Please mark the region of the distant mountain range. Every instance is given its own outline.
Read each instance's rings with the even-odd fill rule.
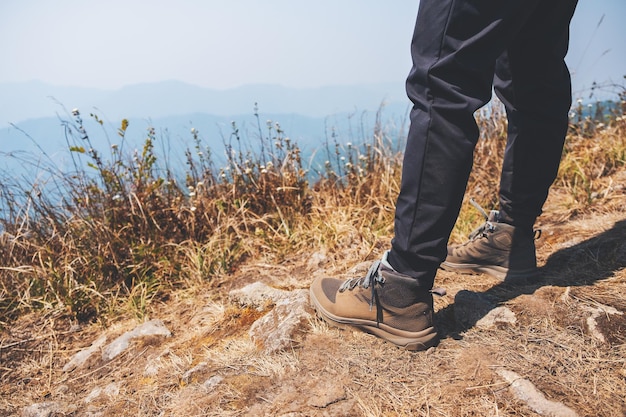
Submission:
[[[63,124],[72,121],[71,109],[79,108],[89,135],[95,148],[104,151],[121,139],[115,134],[122,118],[129,119],[130,123],[126,136],[127,149],[141,146],[149,127],[155,128],[159,141],[154,145],[176,163],[184,163],[184,149],[193,147],[191,128],[199,130],[203,145],[211,147],[217,163],[224,159],[224,142],[228,142],[232,132],[232,122],[236,122],[246,146],[254,148],[260,135],[266,135],[266,121],[279,122],[286,135],[298,142],[307,158],[320,160],[326,157],[320,153],[326,140],[332,141],[333,136],[341,143],[360,143],[372,135],[377,111],[382,109],[383,121],[392,135],[405,127],[409,104],[401,82],[397,85],[387,84],[324,87],[311,89],[296,89],[273,85],[250,85],[227,90],[207,89],[175,81],[134,85],[111,91],[71,87],[53,86],[38,82],[0,84],[0,170],[11,170],[24,167],[22,155],[28,154],[31,159],[45,155],[61,166],[65,166],[68,158],[68,145]],[[94,113],[105,122],[103,126],[98,125],[89,113]],[[259,120],[255,117],[255,102],[258,106]]]
[[[175,81],[131,85],[112,91],[84,88],[55,86],[35,81],[18,83],[0,84],[0,123],[18,123],[27,119],[49,117],[62,110],[62,105],[68,109],[77,108],[89,112],[97,109],[111,119],[140,117],[145,118],[156,118],[193,113],[201,113],[222,116],[252,113],[256,102],[261,112],[268,113],[293,113],[313,117],[324,117],[335,113],[358,110],[375,110],[383,103],[408,103],[402,83],[343,86],[332,86],[303,89],[290,88],[277,85],[248,85],[225,90],[209,89]]]

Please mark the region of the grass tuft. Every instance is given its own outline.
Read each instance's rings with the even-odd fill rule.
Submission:
[[[392,135],[378,113],[374,131],[360,143],[340,143],[336,136],[325,146],[328,160],[315,179],[304,165],[301,148],[275,122],[261,123],[257,112],[259,141],[256,151],[246,149],[236,123],[224,145],[228,157],[224,167],[215,167],[210,149],[203,145],[199,132],[192,128],[193,149],[187,149],[185,173],[173,172],[168,166],[167,155],[156,155],[155,144],[160,140],[152,127],[146,131],[141,150],[125,152],[128,121],[124,119],[114,133],[120,142],[106,151],[94,149],[78,109],[73,111],[71,120],[64,122],[71,169],[60,170],[52,163],[38,165],[43,175],[34,179],[16,178],[5,172],[0,185],[0,259],[0,327],[28,312],[43,309],[65,309],[80,321],[106,320],[112,315],[127,314],[146,318],[154,301],[165,300],[173,289],[222,284],[227,275],[251,258],[276,263],[292,257],[306,257],[318,251],[349,266],[371,258],[392,236],[394,208],[400,182],[402,138]],[[599,207],[623,204],[623,186],[607,179],[626,164],[626,119],[623,105],[585,117],[582,107],[575,107],[555,190],[565,196],[558,207],[564,220]],[[485,207],[495,207],[507,124],[502,108],[495,106],[476,115],[482,133],[476,149],[474,166],[466,194]],[[461,240],[481,220],[469,205],[464,205],[451,240]],[[97,114],[89,116],[103,126]]]

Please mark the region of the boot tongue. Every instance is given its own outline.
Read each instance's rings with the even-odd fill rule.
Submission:
[[[381,260],[380,259],[380,264],[386,268],[395,272],[395,270],[388,261],[388,257],[389,251],[385,251],[385,252]]]

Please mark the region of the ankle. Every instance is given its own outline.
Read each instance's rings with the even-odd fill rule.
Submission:
[[[381,266],[390,274],[401,277],[413,280],[414,285],[423,289],[430,290],[433,286],[436,270],[421,271],[411,267],[412,263],[406,260],[407,257],[402,255],[392,248],[391,250],[386,251],[381,262]]]
[[[516,231],[518,231],[525,234],[532,235],[534,234],[533,229],[536,218],[527,218],[520,216],[514,218],[503,209],[497,212],[496,218],[496,222],[508,224],[514,227]]]

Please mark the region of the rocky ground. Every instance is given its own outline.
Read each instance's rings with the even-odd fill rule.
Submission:
[[[410,353],[366,334],[331,328],[315,317],[308,304],[308,285],[316,273],[347,277],[362,272],[383,252],[385,245],[344,258],[314,252],[308,259],[288,260],[280,266],[251,261],[232,276],[199,290],[179,292],[155,303],[149,318],[116,319],[106,324],[78,324],[65,311],[48,310],[22,318],[0,334],[0,416],[445,416],[626,416],[626,208],[577,216],[574,220],[562,221],[549,215],[542,219],[543,236],[537,241],[542,277],[537,283],[510,285],[484,275],[466,276],[440,271],[436,285],[447,289],[447,295],[436,299],[436,314],[442,336],[441,344],[425,352]],[[359,247],[358,235],[350,247]]]

